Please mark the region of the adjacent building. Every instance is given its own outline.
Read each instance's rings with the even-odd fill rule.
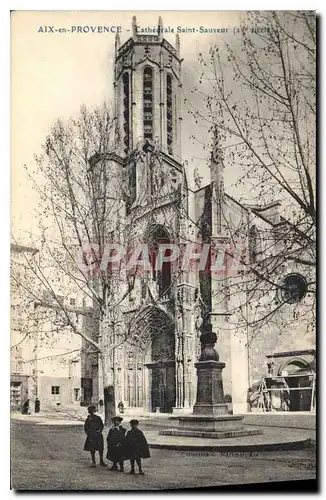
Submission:
[[[38,264],[37,259],[41,258],[39,251],[35,248],[15,243],[11,245],[12,266],[11,271],[11,280],[12,284],[11,299],[11,411],[21,411],[25,401],[29,398],[30,408],[33,412],[36,397],[40,400],[41,409],[71,408],[79,407],[83,400],[82,379],[83,375],[82,364],[82,338],[72,333],[71,329],[63,324],[60,308],[56,307],[57,302],[49,292],[33,285],[33,280],[37,281],[31,269]],[[67,307],[74,309],[83,308],[83,303],[81,297],[65,297],[59,294],[55,298],[64,301]],[[30,291],[35,289],[35,297]]]

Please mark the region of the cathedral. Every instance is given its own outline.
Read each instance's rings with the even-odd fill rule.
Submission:
[[[250,315],[246,289],[238,285],[239,277],[220,273],[214,278],[211,273],[184,269],[172,262],[165,262],[159,271],[155,265],[158,244],[214,243],[217,247],[222,246],[230,239],[231,227],[247,228],[246,246],[251,259],[259,259],[265,248],[263,235],[278,230],[283,224],[280,202],[273,202],[265,206],[244,206],[224,191],[224,169],[218,130],[214,129],[211,157],[209,182],[205,186],[190,187],[186,165],[182,159],[182,59],[180,55],[180,40],[177,34],[174,47],[163,36],[163,25],[160,17],[156,34],[146,35],[138,33],[136,19],[132,18],[132,37],[122,44],[117,34],[115,42],[114,83],[116,134],[119,147],[107,160],[118,174],[123,191],[122,209],[113,236],[115,240],[141,241],[150,247],[152,270],[146,275],[137,276],[132,290],[124,300],[121,310],[122,321],[115,334],[116,338],[127,333],[126,340],[110,354],[114,382],[116,404],[123,403],[125,409],[135,414],[145,412],[190,413],[196,400],[197,379],[195,366],[200,350],[199,331],[204,318],[210,322],[218,338],[216,346],[220,360],[226,363],[223,376],[225,398],[235,414],[249,411],[248,391],[262,377],[266,375],[272,363],[275,378],[293,374],[293,384],[304,389],[295,393],[292,409],[308,409],[309,405],[307,393],[314,371],[315,342],[313,335],[303,333],[299,320],[293,318],[293,303],[285,304],[285,314],[294,320],[280,325],[276,322],[253,329],[249,321],[243,322],[243,314]],[[101,375],[97,369],[97,381],[93,380],[93,400],[101,398]],[[309,307],[309,297],[300,297],[299,308]],[[301,277],[296,269],[289,269],[287,275]],[[238,306],[241,302],[246,305],[246,313]]]

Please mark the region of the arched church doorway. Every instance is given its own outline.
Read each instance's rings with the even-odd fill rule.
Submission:
[[[143,353],[143,361],[147,376],[145,383],[148,405],[148,409],[153,412],[172,412],[172,409],[175,405],[176,396],[175,349],[175,325],[172,317],[161,308],[154,306],[149,306],[139,313],[133,325],[133,333],[139,340],[139,344]]]

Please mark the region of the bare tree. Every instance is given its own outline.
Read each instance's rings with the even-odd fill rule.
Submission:
[[[117,142],[114,120],[108,105],[90,110],[82,106],[79,117],[68,122],[57,121],[46,139],[42,154],[36,157],[37,169],[34,174],[28,173],[39,202],[39,209],[36,215],[39,219],[40,237],[37,241],[40,259],[31,259],[26,254],[24,264],[33,279],[21,280],[13,274],[12,278],[22,294],[29,297],[47,320],[54,324],[59,335],[67,328],[83,339],[84,349],[98,357],[101,366],[103,381],[106,419],[115,412],[115,407],[112,369],[110,362],[110,353],[127,340],[125,331],[120,327],[122,323],[122,304],[134,286],[134,278],[125,276],[123,269],[117,269],[114,282],[111,267],[105,264],[105,247],[110,242],[118,243],[127,240],[128,231],[124,222],[125,208],[121,186],[121,175],[115,154]],[[84,299],[84,306],[70,306],[67,297],[78,296]]]
[[[40,235],[36,242],[39,251],[37,259],[23,253],[23,265],[28,271],[28,278],[21,280],[14,272],[12,276],[16,291],[34,303],[35,309],[31,314],[27,336],[31,336],[42,327],[42,341],[51,344],[51,339],[63,338],[68,330],[82,338],[82,353],[99,363],[103,382],[106,423],[115,411],[115,373],[117,348],[128,345],[132,348],[141,350],[168,328],[163,322],[154,324],[148,311],[150,306],[160,308],[164,297],[158,293],[159,282],[155,283],[151,274],[138,267],[137,261],[127,272],[124,259],[119,260],[116,265],[110,264],[108,244],[121,245],[129,258],[128,251],[136,251],[142,237],[133,221],[133,211],[129,209],[130,205],[128,173],[115,153],[119,143],[110,109],[106,105],[92,110],[81,107],[80,117],[69,120],[66,124],[59,120],[55,123],[44,145],[42,154],[36,157],[37,169],[33,174],[27,172],[35,190],[39,203],[38,215]],[[142,315],[142,331],[132,323],[136,312],[130,313],[130,308],[142,310],[139,290],[144,285],[147,289],[146,306]],[[164,288],[164,293],[173,293],[179,274],[179,271],[172,273],[170,284]],[[70,297],[79,297],[78,303],[71,305],[69,301]]]
[[[233,186],[241,196],[239,200],[245,209],[239,218],[232,218],[227,207],[234,201],[230,196],[216,201],[221,204],[221,223],[233,246],[249,237],[249,254],[243,254],[240,259],[243,269],[238,278],[223,286],[225,294],[238,295],[240,288],[246,297],[245,302],[233,305],[245,323],[260,327],[271,323],[285,303],[294,302],[299,291],[279,278],[294,268],[306,277],[306,291],[312,298],[307,317],[308,326],[312,326],[314,315],[316,248],[315,136],[316,90],[315,74],[316,52],[316,14],[310,11],[282,12],[246,12],[237,37],[211,47],[208,54],[199,54],[199,83],[193,91],[194,99],[187,100],[188,110],[197,122],[202,121],[211,131],[218,130],[219,154],[215,160],[223,169],[225,165],[239,173]],[[255,217],[263,219],[268,219],[262,229],[255,234],[249,233]],[[282,203],[282,214],[278,216],[270,210],[263,211],[263,206],[275,204],[279,199]],[[201,231],[203,221],[194,221]]]

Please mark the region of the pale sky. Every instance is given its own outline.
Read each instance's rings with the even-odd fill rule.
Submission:
[[[156,26],[160,14],[163,19],[164,27],[198,28],[202,26],[209,28],[227,28],[231,30],[239,25],[241,13],[236,11],[202,12],[161,12],[59,11],[55,12],[45,11],[17,11],[12,13],[12,158],[12,210],[17,237],[28,241],[28,232],[37,233],[37,221],[33,215],[33,205],[35,205],[35,194],[27,186],[22,167],[25,163],[30,170],[35,169],[34,154],[40,152],[40,147],[55,120],[59,117],[67,119],[78,114],[81,104],[90,106],[99,105],[105,100],[110,101],[113,96],[112,78],[114,47],[114,33],[38,33],[40,26],[54,26],[54,29],[64,28],[69,29],[73,26],[122,26],[121,42],[126,41],[131,35],[131,22],[133,14],[137,16],[137,24],[141,27]],[[181,55],[184,59],[183,66],[183,86],[185,94],[189,96],[189,90],[197,83],[196,64],[198,52],[208,52],[209,46],[217,42],[227,35],[220,34],[180,33]],[[196,165],[203,171],[203,175],[207,178],[206,155],[197,144],[193,145],[189,139],[190,135],[203,133],[184,112],[183,129],[183,159],[188,160],[191,168]],[[175,34],[163,34],[170,43],[175,44]]]

